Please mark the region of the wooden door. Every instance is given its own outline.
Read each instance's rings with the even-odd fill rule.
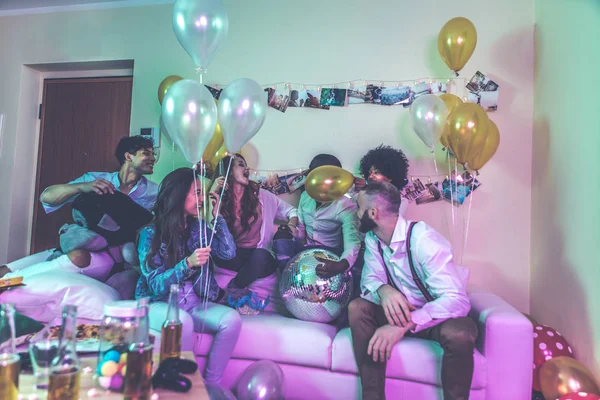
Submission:
[[[43,99],[40,111],[41,123],[36,183],[34,213],[31,246],[31,254],[58,246],[58,230],[65,223],[72,221],[70,206],[65,206],[50,214],[46,214],[39,200],[40,195],[46,187],[56,184],[67,183],[87,172],[94,171],[117,171],[119,166],[114,154],[119,139],[129,134],[132,86],[132,76],[123,77],[59,79],[48,79],[44,80]]]

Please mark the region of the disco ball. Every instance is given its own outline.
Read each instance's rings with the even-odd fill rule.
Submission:
[[[281,275],[279,286],[280,293],[286,307],[296,318],[307,321],[327,323],[332,321],[342,314],[348,305],[352,295],[352,277],[350,271],[325,279],[318,277],[315,270],[320,263],[315,256],[336,261],[340,258],[330,251],[318,249],[309,249],[298,254],[288,262]]]

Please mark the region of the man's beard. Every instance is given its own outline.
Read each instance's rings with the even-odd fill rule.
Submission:
[[[365,212],[361,218],[360,218],[358,230],[362,233],[366,233],[374,229],[377,225],[374,220],[369,217],[368,212]]]

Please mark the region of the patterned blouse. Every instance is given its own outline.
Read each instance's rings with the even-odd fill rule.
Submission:
[[[151,249],[152,240],[155,234],[155,225],[148,225],[141,230],[138,243],[138,252],[142,274],[138,281],[136,288],[135,298],[150,297],[152,301],[167,301],[171,284],[178,284],[183,287],[185,281],[194,281],[194,292],[201,298],[206,298],[210,301],[216,300],[219,293],[219,286],[214,278],[212,257],[217,257],[225,260],[234,258],[236,254],[236,248],[234,239],[230,232],[224,219],[220,215],[216,221],[214,238],[211,245],[211,258],[205,274],[199,279],[203,268],[196,268],[192,269],[187,266],[186,259],[195,249],[200,248],[200,232],[206,228],[206,236],[210,239],[213,230],[205,226],[205,220],[196,220],[188,226],[187,232],[188,237],[185,246],[180,245],[178,258],[182,259],[173,266],[167,266],[167,248],[166,243],[162,243],[158,253],[152,259],[154,267],[147,264],[146,258]],[[208,286],[205,279],[209,279]]]

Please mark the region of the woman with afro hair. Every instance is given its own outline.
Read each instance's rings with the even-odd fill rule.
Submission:
[[[359,168],[362,176],[366,182],[361,182],[355,181],[355,191],[361,190],[365,183],[378,182],[388,182],[394,185],[400,191],[405,187],[408,182],[408,173],[409,163],[404,153],[400,150],[382,144],[366,153],[361,159]],[[403,201],[400,208],[400,214],[403,215],[407,208],[407,202]]]

